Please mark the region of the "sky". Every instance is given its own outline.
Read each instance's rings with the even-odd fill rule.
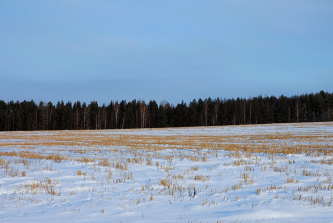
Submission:
[[[9,101],[33,100],[37,102],[77,101],[86,102],[96,101],[100,104],[123,100],[154,100],[158,103],[165,101],[175,104],[201,98],[248,98],[263,95],[279,97],[281,95],[290,96],[323,91],[333,93],[333,1],[329,0],[316,1],[302,0],[286,1],[249,1],[229,0],[193,1],[189,0],[165,1],[161,0],[121,1],[100,0],[96,1],[78,0],[37,1],[33,0],[1,0],[0,5],[0,100]]]

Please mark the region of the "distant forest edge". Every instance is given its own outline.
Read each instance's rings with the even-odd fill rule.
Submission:
[[[175,106],[163,101],[159,106],[154,100],[148,102],[135,100],[128,102],[124,101],[111,101],[109,105],[100,105],[95,101],[90,102],[90,104],[82,103],[78,101],[73,104],[70,102],[65,103],[62,101],[56,104],[40,102],[38,105],[33,101],[28,101],[18,102],[11,101],[7,103],[0,99],[0,131],[37,130],[66,130],[102,129],[143,128],[181,127],[200,126],[229,125],[252,124],[284,123],[301,122],[314,122],[333,121],[333,93],[329,93],[322,91],[315,94],[306,94],[298,96],[286,97],[282,95],[278,99],[274,96],[260,96],[247,99],[243,98],[231,99],[204,99],[194,100],[187,105],[183,102]]]

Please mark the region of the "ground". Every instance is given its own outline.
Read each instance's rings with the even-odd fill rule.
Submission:
[[[333,191],[332,179],[333,175],[333,123],[303,123],[301,124],[285,124],[209,127],[123,130],[73,131],[0,132],[0,221],[5,222],[330,222],[333,217],[332,211]]]

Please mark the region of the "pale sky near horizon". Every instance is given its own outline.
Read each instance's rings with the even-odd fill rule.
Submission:
[[[174,104],[200,98],[247,98],[261,95],[288,96],[325,91],[333,93],[333,1],[311,1],[307,0],[289,1],[244,1],[232,0],[192,1],[188,0],[172,1],[113,1],[59,0],[55,1],[33,0],[27,1],[1,0],[0,8],[0,101],[33,100],[37,102],[78,101],[85,102],[96,101],[107,104],[112,100],[155,100],[159,103],[164,100]]]

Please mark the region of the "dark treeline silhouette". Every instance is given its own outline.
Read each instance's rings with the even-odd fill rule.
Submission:
[[[197,126],[231,125],[250,124],[282,123],[301,122],[312,122],[333,121],[333,93],[329,93],[322,91],[319,93],[288,97],[282,95],[278,99],[274,96],[260,96],[247,99],[240,98],[234,99],[202,99],[194,100],[188,104],[182,102],[176,106],[172,105],[167,102],[163,102],[159,105],[154,101],[149,101],[149,103],[134,100],[129,102],[124,101],[111,101],[109,105],[100,105],[95,101],[90,102],[90,104],[82,103],[78,101],[73,104],[70,102],[65,103],[62,101],[56,104],[40,102],[39,105],[32,101],[15,102],[11,101],[7,103],[0,99],[0,131],[33,130],[54,130],[111,129],[134,128],[178,127]]]

